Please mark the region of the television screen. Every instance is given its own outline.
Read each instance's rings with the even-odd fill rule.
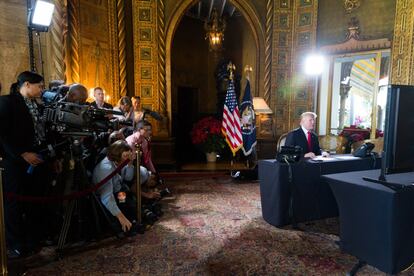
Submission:
[[[385,173],[394,173],[414,170],[414,86],[402,85],[389,85],[388,89],[384,137],[385,167]]]

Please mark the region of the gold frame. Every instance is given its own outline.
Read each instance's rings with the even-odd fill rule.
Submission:
[[[372,103],[371,124],[371,128],[370,139],[375,139],[375,137],[377,126],[377,111],[378,113],[377,104],[377,98],[379,90],[378,84],[379,78],[382,55],[384,53],[389,52],[391,57],[391,49],[380,49],[376,50],[359,52],[353,52],[342,54],[330,55],[329,64],[329,68],[328,93],[328,101],[326,121],[326,133],[330,134],[332,129],[331,126],[332,108],[333,86],[334,65],[335,59],[345,57],[360,56],[376,54],[375,59],[375,81],[374,85],[375,89],[373,95]],[[318,114],[320,111],[320,104],[318,99]],[[391,69],[391,65],[388,69],[390,73]],[[318,92],[319,95],[319,89]]]

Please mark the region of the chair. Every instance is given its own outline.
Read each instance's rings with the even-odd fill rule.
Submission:
[[[346,138],[340,136],[328,134],[329,135],[322,136],[319,138],[320,146],[322,150],[327,151],[334,153],[340,154],[345,152],[345,150]]]
[[[286,140],[286,136],[287,138],[288,133],[285,133],[281,135],[278,140],[277,145],[277,151],[278,153],[283,145],[284,147]]]

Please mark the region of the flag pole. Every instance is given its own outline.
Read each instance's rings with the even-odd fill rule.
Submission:
[[[250,74],[252,71],[252,66],[248,65],[246,65],[244,69],[246,78],[246,80],[250,82]],[[250,158],[247,158],[246,162],[246,166],[248,170],[250,168],[249,159]]]
[[[236,69],[235,65],[231,62],[230,61],[227,67],[227,68],[229,72],[229,82],[234,80],[234,70]],[[235,157],[235,153],[233,152],[232,158],[230,162],[230,176],[233,176],[234,162]]]

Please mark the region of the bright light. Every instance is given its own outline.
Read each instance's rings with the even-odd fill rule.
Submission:
[[[54,4],[40,0],[38,0],[35,6],[31,24],[48,27],[50,26],[53,14],[54,8]]]
[[[322,73],[325,66],[325,60],[323,56],[319,55],[311,55],[307,57],[305,61],[305,73],[308,75],[319,75]]]

